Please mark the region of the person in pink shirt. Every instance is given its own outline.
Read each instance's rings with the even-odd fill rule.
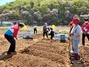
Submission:
[[[4,35],[5,38],[10,42],[10,46],[8,52],[7,50],[7,54],[13,54],[15,51],[16,53],[15,48],[16,42],[14,38],[18,39],[17,38],[17,35],[20,28],[24,27],[24,23],[19,23],[12,26],[12,27],[7,30],[6,31]]]
[[[88,19],[84,19],[84,23],[82,25],[82,45],[85,45],[85,37],[86,35],[89,41],[89,30],[88,26],[89,28],[89,23]]]

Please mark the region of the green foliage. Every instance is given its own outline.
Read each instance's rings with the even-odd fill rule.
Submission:
[[[46,22],[49,24],[53,24],[58,25],[63,24],[61,25],[66,24],[68,24],[71,20],[74,15],[76,15],[80,16],[82,14],[89,14],[89,0],[16,0],[15,2],[7,3],[6,5],[2,6],[0,6],[0,14],[5,13],[3,14],[8,13],[11,11],[13,12],[12,15],[7,16],[8,18],[8,20],[22,20],[26,23],[31,25],[34,24],[36,24],[33,22],[37,22],[35,23],[39,25],[45,24],[43,23]],[[57,14],[53,14],[52,11],[53,9],[57,9],[58,11],[58,13]],[[29,14],[24,16],[22,14],[23,11],[28,11]],[[40,15],[39,13],[37,14],[33,14],[37,12],[40,12]],[[66,11],[69,11],[69,13],[66,13]],[[47,9],[49,9],[49,13],[48,11]]]

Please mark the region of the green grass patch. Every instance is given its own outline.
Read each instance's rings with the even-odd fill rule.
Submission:
[[[28,32],[26,31],[34,32],[34,30],[20,30],[20,32]],[[37,32],[42,32],[42,30],[37,30]]]
[[[0,28],[0,30],[7,30],[9,28]]]
[[[69,34],[69,32],[67,31],[62,31],[61,34]]]

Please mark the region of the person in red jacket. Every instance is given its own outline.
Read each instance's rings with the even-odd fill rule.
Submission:
[[[82,36],[82,45],[85,45],[85,37],[86,35],[89,41],[89,30],[88,26],[89,28],[89,23],[88,19],[84,19],[84,23],[82,25],[82,33],[83,31]]]
[[[16,53],[15,48],[16,42],[14,38],[18,39],[17,38],[17,35],[20,28],[24,27],[24,23],[19,23],[12,26],[12,27],[7,30],[6,31],[4,35],[5,38],[10,42],[10,46],[8,52],[7,50],[7,54],[13,54],[15,51]]]

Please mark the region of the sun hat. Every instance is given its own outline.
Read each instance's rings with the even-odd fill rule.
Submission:
[[[80,21],[76,18],[73,18],[71,22],[69,23],[72,24],[76,24],[76,26],[79,22]]]

